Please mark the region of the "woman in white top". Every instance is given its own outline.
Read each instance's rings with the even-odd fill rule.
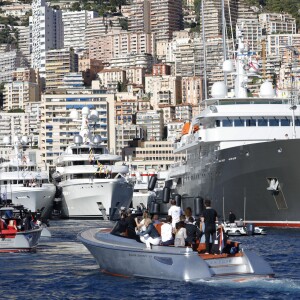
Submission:
[[[166,218],[166,223],[165,221],[161,227],[161,245],[168,246],[168,245],[172,245],[174,244],[174,240],[172,222],[172,218],[169,214]]]
[[[185,246],[185,239],[187,238],[187,234],[185,226],[184,221],[181,221],[177,223],[177,225],[175,237],[175,241],[174,243],[175,247],[181,246]]]

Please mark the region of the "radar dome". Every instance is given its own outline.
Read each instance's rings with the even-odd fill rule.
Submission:
[[[213,98],[222,98],[226,97],[227,93],[227,87],[224,82],[215,82],[212,87],[211,93]]]
[[[87,107],[83,107],[82,110],[82,114],[84,115],[88,115],[90,111],[91,110]]]
[[[81,135],[75,135],[74,138],[74,143],[77,145],[79,145],[83,143],[83,139]]]
[[[90,114],[90,118],[93,120],[97,120],[98,118],[98,111],[96,110],[92,110]]]
[[[275,92],[273,88],[272,83],[267,81],[268,82],[265,82],[261,85],[260,90],[260,97],[267,98],[273,98],[275,96]]]
[[[79,119],[79,114],[77,110],[76,109],[72,109],[74,110],[71,110],[70,115],[71,118],[77,120],[75,119]]]
[[[28,137],[26,136],[22,136],[21,142],[23,143],[21,144],[28,144]]]
[[[3,139],[3,143],[7,145],[11,144],[11,140],[9,136],[5,136]]]
[[[223,63],[223,71],[229,73],[233,72],[233,65],[231,60],[225,60]]]
[[[100,144],[102,141],[102,139],[100,135],[95,135],[93,139],[93,143],[98,144]]]

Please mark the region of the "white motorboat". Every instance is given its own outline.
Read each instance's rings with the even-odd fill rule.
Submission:
[[[271,267],[262,257],[251,251],[239,249],[238,244],[233,242],[228,241],[228,253],[216,254],[200,254],[189,247],[159,246],[152,246],[152,249],[147,249],[145,244],[138,242],[134,239],[130,239],[123,236],[119,236],[111,234],[109,229],[104,229],[92,228],[83,232],[78,235],[78,239],[84,244],[94,257],[99,265],[102,272],[118,276],[156,278],[156,279],[186,281],[213,280],[220,279],[234,281],[273,277],[274,273]],[[229,251],[234,247],[235,251]]]
[[[12,205],[6,206],[7,205],[0,207],[0,252],[27,252],[35,250],[41,237],[42,227],[37,226],[33,228],[31,226],[30,221],[28,221],[28,216],[31,220],[31,213],[25,210],[23,206],[18,206]]]
[[[225,223],[227,222],[223,223],[224,231],[228,236],[236,236],[247,235],[247,229],[244,225],[240,226],[237,225],[237,223]]]
[[[21,149],[26,146],[27,142],[26,137],[16,137],[14,141],[14,154],[9,161],[6,161],[0,164],[0,185],[1,199],[5,200],[9,199],[16,204],[22,205],[33,212],[41,212],[41,217],[47,219],[51,214],[53,206],[53,202],[56,190],[55,185],[49,182],[49,174],[47,170],[41,170],[35,161],[34,156],[32,160],[30,155]],[[10,144],[10,140],[8,137],[4,142],[8,145]]]
[[[54,176],[62,189],[62,193],[61,197],[62,205],[61,209],[62,217],[73,218],[88,218],[92,217],[113,218],[123,208],[128,209],[132,200],[133,186],[125,177],[129,170],[126,164],[119,165],[115,164],[123,159],[120,156],[109,153],[107,147],[101,143],[101,137],[97,135],[93,137],[91,136],[89,121],[97,122],[98,118],[98,112],[94,110],[90,112],[88,107],[82,108],[82,117],[80,121],[78,111],[72,111],[72,118],[81,122],[81,129],[80,134],[74,137],[74,144],[69,145],[64,152],[58,157],[56,165],[56,172]]]

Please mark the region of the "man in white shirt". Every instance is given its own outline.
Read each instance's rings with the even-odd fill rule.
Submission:
[[[178,223],[180,221],[180,217],[183,213],[182,209],[178,206],[176,204],[176,200],[172,199],[171,202],[171,206],[168,211],[168,216],[169,214],[172,218],[172,227],[175,228],[177,222]]]
[[[161,227],[161,245],[168,246],[168,245],[172,245],[174,244],[173,229],[171,224],[172,222],[172,218],[169,214],[166,218],[166,223],[165,221]]]

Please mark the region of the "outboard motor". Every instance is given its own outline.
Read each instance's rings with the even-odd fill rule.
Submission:
[[[155,187],[157,180],[157,176],[155,175],[153,176],[151,176],[148,186],[148,190],[151,191],[153,191]]]
[[[174,199],[176,201],[176,205],[180,207],[181,207],[181,195],[179,194],[175,194]]]
[[[246,227],[247,236],[248,235],[254,235],[254,231],[255,225],[252,223],[248,223]]]
[[[203,212],[204,208],[203,198],[199,197],[196,197],[194,200],[194,208],[195,214],[196,216],[200,216]]]
[[[163,203],[169,203],[170,197],[170,193],[171,191],[169,187],[164,187],[163,190]]]

